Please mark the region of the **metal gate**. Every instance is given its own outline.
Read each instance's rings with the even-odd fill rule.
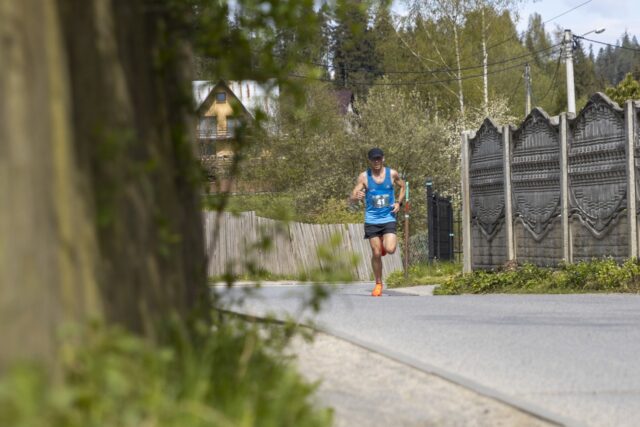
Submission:
[[[429,260],[454,260],[454,227],[452,202],[450,197],[440,197],[433,189],[433,182],[428,178],[426,182],[427,198],[428,248]]]

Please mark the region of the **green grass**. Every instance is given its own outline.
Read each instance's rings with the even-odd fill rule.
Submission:
[[[12,368],[0,378],[0,425],[18,427],[128,427],[278,426],[330,426],[332,417],[331,410],[315,408],[309,400],[316,389],[302,379],[284,354],[284,347],[295,330],[293,326],[262,325],[227,316],[222,318],[218,315],[212,323],[198,323],[191,326],[178,322],[163,330],[162,344],[154,344],[121,329],[96,325],[68,335],[63,341],[59,356],[61,366],[58,381],[51,381],[43,367],[31,364],[23,364]]]
[[[586,262],[581,262],[574,264],[565,264],[555,268],[543,268],[529,264],[525,264],[509,271],[478,271],[468,274],[460,274],[448,280],[435,290],[433,294],[442,295],[505,293],[531,294],[600,293],[640,293],[640,263],[636,260],[628,260],[621,264],[612,259],[599,259]]]
[[[441,284],[453,277],[457,274],[461,272],[461,266],[459,263],[444,261],[434,261],[429,263],[421,263],[411,266],[409,270],[407,279],[404,278],[404,273],[402,270],[391,273],[386,282],[390,288],[424,285]]]

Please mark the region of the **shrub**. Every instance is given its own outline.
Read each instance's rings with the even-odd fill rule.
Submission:
[[[556,268],[544,268],[529,264],[525,264],[511,271],[477,271],[470,274],[460,274],[447,280],[440,288],[436,289],[435,294],[490,293],[565,293],[588,292],[640,292],[640,263],[634,259],[628,260],[621,264],[610,258],[606,258],[572,264],[563,264]]]
[[[328,199],[319,209],[316,213],[309,218],[313,223],[326,224],[362,223],[364,220],[364,213],[362,212],[362,208],[356,205],[350,205],[347,201],[345,196],[344,200],[332,198]]]
[[[304,382],[292,368],[289,359],[284,357],[282,351],[291,332],[290,328],[260,326],[240,320],[226,318],[217,320],[211,325],[201,323],[188,327],[177,322],[165,330],[164,345],[154,345],[118,328],[95,325],[88,330],[71,334],[65,339],[60,355],[62,362],[61,381],[51,382],[39,366],[23,365],[14,367],[0,383],[0,426],[86,427],[165,426],[325,426],[331,423],[331,412],[314,409],[308,400],[315,387]]]
[[[402,270],[394,271],[387,277],[386,282],[389,287],[413,286],[422,285],[441,284],[453,275],[458,274],[461,270],[461,265],[455,262],[441,261],[434,261],[417,263],[409,267],[408,278],[404,279],[404,273]]]

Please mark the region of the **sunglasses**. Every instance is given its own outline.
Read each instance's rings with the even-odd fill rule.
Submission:
[[[371,161],[380,161],[384,158],[380,156],[378,156],[376,157],[370,158]]]

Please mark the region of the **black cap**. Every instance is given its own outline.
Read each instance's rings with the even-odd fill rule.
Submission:
[[[383,150],[382,150],[379,148],[372,148],[368,153],[368,159],[373,159],[377,157],[384,157],[384,155]]]

